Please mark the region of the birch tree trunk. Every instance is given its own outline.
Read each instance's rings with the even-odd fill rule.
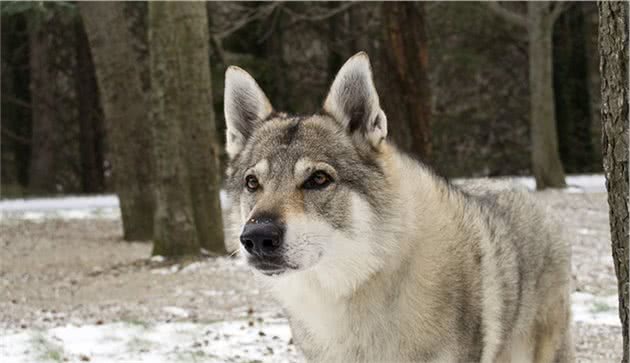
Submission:
[[[129,18],[126,8],[132,4],[112,2],[79,2],[79,7],[85,26],[93,58],[106,124],[107,134],[112,152],[112,165],[114,177],[114,187],[119,197],[125,240],[151,240],[153,232],[153,223],[154,197],[152,183],[152,162],[150,156],[150,138],[147,96],[141,78],[147,64],[138,61],[139,57],[135,48],[135,40],[133,31],[134,19]]]
[[[629,301],[629,221],[628,200],[629,194],[628,175],[628,125],[629,121],[628,102],[628,43],[629,39],[628,26],[628,6],[626,2],[607,2],[603,1],[598,3],[599,11],[599,36],[601,87],[602,101],[601,105],[603,158],[610,212],[610,222],[613,259],[618,282],[619,302],[619,313],[622,326],[623,342],[623,355],[622,362],[628,362],[630,341],[628,327]]]

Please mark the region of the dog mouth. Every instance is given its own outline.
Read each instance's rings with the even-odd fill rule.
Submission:
[[[264,258],[264,259],[253,257],[255,258],[250,257],[248,260],[248,264],[259,272],[267,276],[278,276],[284,274],[290,270],[296,270],[298,266],[294,266],[288,263],[282,258]]]

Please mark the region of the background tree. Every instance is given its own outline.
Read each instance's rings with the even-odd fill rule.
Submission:
[[[530,123],[532,170],[536,180],[537,189],[544,189],[549,187],[560,188],[566,186],[563,166],[560,158],[555,113],[553,78],[553,49],[552,45],[553,25],[560,14],[564,11],[566,6],[564,2],[533,2],[527,2],[527,15],[522,15],[495,2],[486,3],[492,11],[512,24],[527,30],[528,38],[530,105]]]
[[[156,198],[154,254],[169,255],[198,254],[201,247],[215,254],[225,253],[219,190],[218,149],[212,105],[211,86],[208,52],[209,38],[205,3],[151,2],[149,6],[149,29],[152,120],[152,130],[156,171]]]
[[[105,147],[104,143],[105,133],[103,118],[97,87],[93,62],[86,33],[80,17],[75,23],[76,35],[76,54],[75,83],[77,98],[77,116],[79,123],[79,152],[81,160],[81,190],[86,193],[101,193],[105,191]]]
[[[628,99],[628,43],[629,39],[628,6],[627,2],[608,2],[602,1],[598,3],[600,24],[599,31],[602,106],[601,110],[603,131],[602,141],[610,217],[613,258],[618,281],[619,311],[623,335],[623,362],[628,362],[630,342],[628,328],[629,321],[628,317],[630,305],[629,294],[629,221],[628,200],[629,196],[628,173],[628,142],[629,138],[628,127],[629,120]]]
[[[597,162],[595,158],[594,141],[591,135],[592,122],[591,111],[591,100],[588,80],[589,76],[587,50],[587,33],[584,7],[572,6],[560,15],[554,26],[553,37],[553,80],[558,132],[559,151],[565,171],[569,173],[580,173]]]
[[[426,31],[425,4],[408,2],[385,2],[381,3],[367,3],[347,9],[347,15],[332,18],[335,30],[330,41],[341,45],[333,48],[341,62],[360,50],[365,50],[369,55],[374,72],[376,88],[381,96],[381,101],[390,126],[388,136],[399,148],[425,161],[430,163],[431,145],[431,97],[428,73],[428,41]],[[334,62],[332,74],[342,65]]]
[[[29,54],[32,127],[30,168],[29,173],[29,192],[37,194],[49,194],[55,191],[56,168],[55,161],[58,150],[55,130],[60,122],[59,115],[54,109],[57,101],[56,78],[56,71],[54,67],[55,48],[56,24],[58,27],[58,19],[43,12],[38,12],[29,18],[29,40],[30,50]]]
[[[78,4],[85,26],[93,58],[112,156],[115,190],[119,197],[125,240],[148,240],[152,238],[153,226],[154,197],[152,183],[152,162],[149,156],[151,151],[148,110],[148,98],[142,77],[148,72],[148,65],[146,60],[138,49],[138,44],[146,43],[146,39],[138,39],[138,34],[134,27],[137,20],[132,17],[133,7],[142,5],[130,3],[87,2]]]
[[[384,66],[380,71],[381,75],[386,79],[380,82],[380,92],[387,96],[383,98],[383,106],[391,123],[392,138],[401,149],[415,155],[426,162],[430,159],[431,151],[431,102],[430,85],[428,77],[428,44],[425,26],[425,4],[421,2],[382,2],[383,30],[383,43],[381,48]]]
[[[430,68],[427,73],[431,94],[431,165],[447,177],[518,175],[532,174],[529,107],[528,70],[528,45],[526,28],[512,25],[477,3],[436,2],[420,4],[344,3],[265,3],[207,2],[210,20],[213,98],[218,133],[223,134],[222,100],[223,74],[229,64],[238,64],[254,74],[279,109],[300,113],[316,112],[335,73],[346,59],[359,50],[367,50],[373,64],[377,87],[392,124],[391,137],[400,147],[411,144],[411,133],[407,131],[405,97],[417,90],[400,92],[394,65],[389,62],[391,41],[385,41],[387,29],[384,9],[393,6],[421,6],[426,13],[424,20]],[[2,196],[29,196],[29,184],[49,183],[56,194],[115,190],[110,170],[117,154],[104,127],[100,95],[94,84],[95,75],[85,51],[85,37],[79,31],[85,24],[67,19],[77,18],[79,3],[53,2],[0,2],[2,35],[2,89],[0,93],[2,120]],[[590,3],[575,3],[567,14],[571,20],[568,27],[564,15],[554,25],[554,87],[570,86],[579,91],[575,95],[562,87],[555,93],[559,148],[567,172],[601,173],[601,148],[593,148],[594,161],[587,164],[578,153],[599,142],[601,135],[599,108],[599,82],[597,44],[597,5]],[[30,77],[39,71],[29,66],[30,47],[28,25],[34,12],[40,10],[52,16],[54,36],[51,57],[40,60],[55,73],[55,105],[49,109],[56,122],[46,141],[56,140],[54,178],[29,174],[31,158],[43,157],[39,146],[31,143],[34,134],[40,133],[34,125]],[[138,62],[135,67],[140,70],[141,90],[146,95],[150,86],[147,63],[146,25],[147,3],[132,3],[124,7],[132,38],[127,40]],[[583,109],[590,102],[590,131],[585,118],[578,122],[571,114]],[[586,52],[588,91],[577,67]],[[525,13],[526,3],[510,3],[503,6]],[[576,27],[575,12],[584,19],[584,27]],[[402,33],[415,33],[416,27],[406,27]],[[585,47],[579,50],[583,31]],[[581,101],[588,92],[589,101]],[[407,82],[421,87],[423,83]]]

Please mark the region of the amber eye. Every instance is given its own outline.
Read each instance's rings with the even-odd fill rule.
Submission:
[[[329,185],[332,181],[332,179],[329,175],[322,171],[315,171],[309,178],[309,179],[304,182],[303,187],[305,189],[322,189]]]
[[[247,188],[250,192],[254,192],[259,188],[259,184],[258,180],[255,176],[251,175],[250,175],[246,177],[246,183],[245,183]]]

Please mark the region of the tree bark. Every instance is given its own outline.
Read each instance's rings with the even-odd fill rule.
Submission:
[[[629,301],[629,234],[628,225],[629,221],[628,200],[629,195],[628,174],[628,124],[629,120],[628,103],[628,43],[629,39],[628,26],[628,4],[624,2],[610,2],[602,1],[598,3],[599,13],[599,34],[601,89],[602,101],[601,105],[603,161],[607,184],[613,259],[618,282],[619,302],[619,313],[622,326],[623,342],[623,355],[622,362],[628,363],[630,342],[628,327]]]
[[[554,25],[553,48],[553,63],[556,115],[558,130],[559,149],[562,162],[566,172],[575,173],[581,173],[593,171],[596,161],[591,131],[592,127],[588,78],[589,74],[587,65],[588,63],[586,45],[587,40],[586,27],[582,6],[574,5],[560,16]]]
[[[555,114],[553,78],[553,49],[552,44],[553,26],[556,19],[565,8],[564,2],[530,1],[527,5],[527,15],[521,15],[494,2],[485,3],[491,11],[510,23],[527,29],[529,46],[528,54],[529,62],[530,114],[531,161],[533,174],[536,180],[537,189],[566,187],[564,169],[559,155],[557,128]]]
[[[79,124],[79,150],[81,161],[81,188],[84,193],[101,193],[105,190],[104,179],[104,147],[103,143],[104,133],[103,117],[99,99],[94,67],[85,30],[82,22],[77,21],[76,28],[76,68],[75,75],[77,104]]]
[[[566,187],[564,170],[559,153],[555,114],[553,79],[552,46],[552,33],[554,20],[551,16],[549,2],[527,2],[528,12],[527,19],[529,42],[529,69],[531,109],[530,117],[532,150],[532,167],[538,189]]]
[[[390,136],[401,149],[412,154],[426,162],[430,157],[431,151],[431,128],[430,124],[431,108],[431,100],[428,76],[428,58],[424,3],[404,2],[383,2],[382,7],[384,38],[382,49],[385,67],[378,71],[388,79],[380,85],[384,92],[383,103],[388,119]]]
[[[29,25],[29,56],[32,129],[28,190],[32,194],[47,194],[54,193],[56,188],[55,160],[57,153],[55,128],[58,123],[54,106],[56,102],[55,95],[56,76],[52,66],[52,58],[54,53],[52,20],[33,21]]]
[[[154,254],[168,255],[199,254],[199,246],[215,254],[225,254],[223,230],[219,192],[218,154],[219,150],[212,107],[210,69],[208,54],[209,39],[207,17],[204,3],[193,3],[155,2],[149,4],[149,27],[153,121],[154,153],[157,175]]]
[[[137,61],[139,57],[134,46],[133,20],[125,12],[126,3],[82,2],[79,6],[92,52],[110,147],[112,151],[112,162],[115,190],[119,196],[125,240],[151,240],[153,231],[154,195],[152,191],[152,164],[150,156],[150,140],[147,96],[144,91],[141,77],[147,64]]]

